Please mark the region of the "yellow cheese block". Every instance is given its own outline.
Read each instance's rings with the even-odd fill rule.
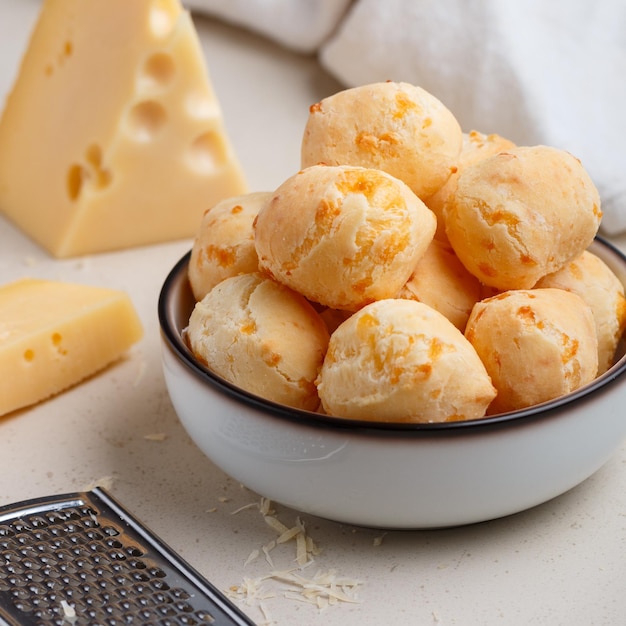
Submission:
[[[219,200],[248,191],[245,180],[225,130],[221,109],[214,92],[194,25],[178,0],[45,0],[15,83],[5,105],[0,125],[0,210],[55,257],[69,257],[195,236],[203,212]]]
[[[117,359],[134,343],[140,339],[143,333],[142,326],[129,297],[121,291],[67,283],[26,278],[0,287],[0,415],[36,403],[62,391],[100,370]]]

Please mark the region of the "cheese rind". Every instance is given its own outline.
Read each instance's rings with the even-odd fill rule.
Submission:
[[[204,211],[222,199],[248,191],[245,180],[226,133],[220,107],[214,92],[191,16],[181,8],[179,0],[53,0],[45,0],[0,123],[0,210],[55,257],[68,257],[194,236]]]
[[[0,415],[34,404],[66,389],[99,371],[120,357],[128,348],[143,336],[142,326],[128,295],[122,291],[68,283],[25,278],[0,287]]]

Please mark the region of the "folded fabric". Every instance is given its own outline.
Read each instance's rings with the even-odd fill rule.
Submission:
[[[473,2],[465,0],[358,0],[320,53],[321,64],[348,86],[388,79],[400,80],[420,85],[438,97],[456,115],[463,128],[498,133],[520,144],[546,144],[565,149],[580,158],[599,189],[604,213],[603,230],[611,234],[626,230],[626,186],[624,141],[626,137],[626,53],[626,4],[621,0],[485,0]]]
[[[235,25],[244,27],[275,40],[282,45],[303,53],[315,52],[339,22],[352,0],[229,0],[183,0],[183,4],[189,9],[209,14]]]
[[[601,193],[603,214],[602,228],[608,235],[626,231],[626,185],[624,147],[626,136],[626,73],[626,3],[621,0],[407,0],[336,0],[232,0],[226,3],[215,0],[188,0],[188,5],[269,36],[281,44],[306,53],[317,49],[322,66],[347,87],[388,79],[418,84],[438,97],[454,113],[464,129],[502,135],[521,145],[544,144],[566,149],[582,161]]]

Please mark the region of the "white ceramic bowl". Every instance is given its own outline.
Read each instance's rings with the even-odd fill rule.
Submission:
[[[519,512],[554,498],[588,478],[614,454],[626,436],[626,356],[622,354],[611,369],[590,384],[562,398],[524,410],[480,420],[438,424],[380,424],[327,417],[270,403],[229,384],[196,362],[180,335],[186,325],[194,302],[186,278],[189,253],[178,262],[165,281],[159,298],[159,315],[162,332],[162,353],[166,384],[176,412],[194,442],[222,470],[257,493],[298,510],[340,522],[373,527],[407,529],[444,527],[484,521]],[[599,238],[590,249],[603,259],[626,285],[626,256]]]

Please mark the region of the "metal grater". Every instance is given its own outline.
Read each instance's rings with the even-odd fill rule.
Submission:
[[[0,508],[0,626],[36,625],[41,626],[116,626],[124,624],[152,626],[189,626],[210,624],[216,626],[255,626],[237,607],[100,488],[91,491],[36,499]]]

